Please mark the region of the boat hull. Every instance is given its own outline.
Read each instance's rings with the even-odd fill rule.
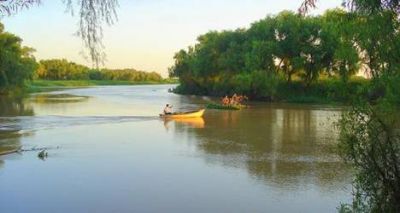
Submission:
[[[160,114],[160,117],[165,118],[179,119],[186,118],[198,118],[202,117],[205,111],[205,109],[201,109],[201,110],[191,112],[179,113],[164,115],[165,114]]]

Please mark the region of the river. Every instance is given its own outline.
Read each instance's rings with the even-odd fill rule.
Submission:
[[[191,110],[204,106],[210,99],[206,97],[182,96],[166,92],[174,85],[153,85],[149,86],[106,86],[75,89],[35,94],[23,99],[0,99],[0,152],[6,152],[21,147],[25,150],[47,148],[48,158],[38,159],[38,150],[0,156],[0,212],[297,212],[335,212],[341,202],[351,202],[351,170],[343,163],[334,150],[338,135],[334,123],[340,114],[340,108],[324,106],[262,103],[251,103],[249,108],[238,111],[207,110],[203,119],[168,121],[158,118],[158,114],[166,103],[172,104],[175,110]]]

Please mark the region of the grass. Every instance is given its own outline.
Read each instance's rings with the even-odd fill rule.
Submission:
[[[162,84],[170,84],[177,83],[177,80],[166,79],[160,82],[148,81],[139,82],[129,81],[104,80],[35,80],[27,83],[26,91],[31,93],[36,92],[41,92],[50,91],[68,88],[85,87],[95,86],[116,85],[139,85]]]

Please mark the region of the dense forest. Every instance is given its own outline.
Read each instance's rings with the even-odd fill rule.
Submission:
[[[0,94],[2,94],[20,90],[24,88],[29,81],[42,80],[89,80],[120,81],[141,82],[139,83],[154,82],[162,82],[163,79],[159,73],[140,71],[133,69],[92,69],[86,66],[78,64],[62,59],[42,60],[38,62],[32,54],[35,50],[32,48],[22,46],[22,39],[15,35],[5,31],[3,26],[0,22]]]
[[[399,51],[400,39],[394,27],[382,27],[393,18],[393,14],[388,11],[374,16],[351,13],[338,9],[333,9],[319,16],[304,16],[286,10],[274,16],[270,16],[251,24],[251,28],[220,32],[212,31],[198,37],[197,43],[186,50],[181,50],[174,55],[175,63],[169,70],[171,76],[179,77],[180,85],[176,91],[182,93],[214,95],[220,96],[225,94],[240,93],[253,98],[271,100],[278,99],[298,101],[313,101],[312,97],[340,101],[348,100],[351,94],[368,86],[369,81],[361,77],[353,77],[358,73],[371,78],[379,77],[386,70],[393,70],[400,66]]]

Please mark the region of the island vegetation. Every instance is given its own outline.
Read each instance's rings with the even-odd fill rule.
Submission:
[[[179,93],[221,96],[230,95],[236,93],[245,95],[252,99],[298,102],[349,102],[356,93],[373,100],[379,91],[372,87],[368,79],[382,76],[382,69],[391,70],[399,66],[400,62],[393,59],[398,53],[392,35],[396,33],[393,28],[380,27],[394,17],[390,12],[383,12],[381,16],[373,16],[350,13],[340,9],[335,9],[318,16],[304,16],[286,10],[276,15],[271,15],[261,20],[251,24],[251,28],[220,32],[212,31],[198,37],[196,44],[185,50],[181,50],[174,55],[175,63],[170,69],[170,75],[179,77],[180,85],[175,91]],[[377,41],[385,41],[382,45]],[[375,24],[366,24],[371,22]]]

